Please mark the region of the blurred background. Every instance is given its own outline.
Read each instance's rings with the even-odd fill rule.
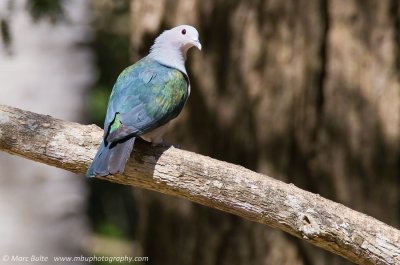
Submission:
[[[240,165],[303,188],[367,214],[400,229],[400,2],[396,0],[286,0],[158,0],[0,0],[0,103],[87,124],[94,123],[102,126],[109,95],[117,76],[125,67],[146,55],[155,37],[164,30],[180,24],[191,24],[199,30],[203,51],[191,50],[186,63],[193,90],[188,102],[166,137],[167,142],[188,150]],[[288,264],[301,265],[324,264],[350,264],[345,260],[277,230],[183,200],[152,192],[94,180],[12,156],[0,152],[0,254],[59,256],[102,255],[111,256],[149,256],[148,264]]]

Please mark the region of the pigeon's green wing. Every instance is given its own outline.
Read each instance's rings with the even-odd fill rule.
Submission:
[[[188,96],[188,81],[186,76],[179,70],[162,65],[155,61],[146,57],[135,64],[125,69],[119,76],[111,94],[104,126],[105,130],[105,140],[108,142],[115,142],[128,137],[144,134],[153,130],[165,124],[180,113],[185,103]]]

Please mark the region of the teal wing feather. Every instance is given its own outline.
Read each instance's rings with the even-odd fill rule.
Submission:
[[[105,132],[105,139],[109,142],[115,142],[130,136],[137,136],[149,132],[166,123],[177,116],[182,109],[188,96],[188,83],[187,79],[183,73],[176,69],[162,65],[151,59],[145,57],[135,64],[125,69],[118,78],[114,86],[109,102],[104,126]]]

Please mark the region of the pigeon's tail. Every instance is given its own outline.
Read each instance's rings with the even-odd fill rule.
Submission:
[[[89,177],[101,176],[105,176],[123,173],[127,162],[129,158],[134,144],[135,136],[124,141],[120,141],[117,143],[113,143],[106,146],[103,140],[96,155],[86,174],[88,178]]]

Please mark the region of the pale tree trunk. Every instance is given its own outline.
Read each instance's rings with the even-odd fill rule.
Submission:
[[[83,48],[77,48],[77,44],[86,42],[90,33],[89,22],[90,14],[87,1],[65,1],[66,20],[55,24],[45,19],[35,24],[26,9],[26,1],[0,1],[0,17],[9,19],[12,41],[9,49],[0,48],[0,78],[2,85],[0,91],[0,103],[16,106],[70,120],[82,121],[84,92],[93,78],[93,72],[90,52]],[[22,256],[41,255],[49,257],[58,256],[81,256],[83,244],[89,232],[85,216],[86,187],[82,178],[76,178],[71,173],[20,158],[0,153],[0,213],[0,255],[15,255]]]
[[[272,0],[246,1],[154,1],[131,0],[132,58],[136,60],[145,54],[152,41],[160,31],[178,24],[192,24],[199,29],[203,50],[190,52],[187,66],[192,84],[192,95],[169,135],[170,142],[179,144],[184,148],[243,165],[251,169],[274,176],[343,203],[381,219],[394,226],[399,227],[400,191],[400,144],[399,28],[400,14],[398,1],[343,1],[339,0],[287,1]],[[139,204],[141,224],[139,230],[146,254],[152,256],[155,264],[162,260],[164,264],[347,264],[344,260],[316,250],[281,234],[247,222],[184,202],[141,191],[135,193]]]

